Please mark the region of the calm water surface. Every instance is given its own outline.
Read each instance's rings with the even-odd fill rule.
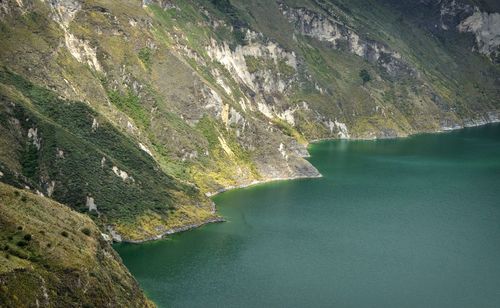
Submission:
[[[500,124],[442,134],[421,135],[406,139],[371,141],[330,141],[310,146],[311,161],[324,176],[323,178],[278,182],[223,193],[214,198],[220,212],[229,222],[210,225],[160,241],[138,245],[123,244],[115,246],[126,264],[150,298],[161,307],[500,307]]]

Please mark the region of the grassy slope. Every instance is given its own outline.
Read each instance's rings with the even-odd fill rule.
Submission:
[[[251,1],[171,0],[167,9],[154,5],[143,8],[140,1],[129,0],[120,2],[87,0],[69,25],[69,31],[92,46],[103,69],[99,72],[76,60],[65,46],[63,29],[51,19],[53,12],[41,1],[33,1],[24,12],[11,0],[11,15],[0,20],[0,60],[2,67],[0,74],[0,170],[5,174],[0,180],[20,186],[27,185],[46,194],[54,180],[55,187],[52,197],[80,211],[86,211],[86,197],[93,197],[101,216],[91,213],[101,227],[111,225],[128,239],[136,240],[153,237],[169,229],[202,222],[214,217],[211,202],[202,195],[226,187],[274,177],[285,177],[290,165],[278,150],[282,143],[287,150],[295,143],[305,144],[312,139],[337,137],[337,132],[328,130],[327,119],[346,123],[352,137],[399,136],[420,131],[436,131],[447,121],[462,124],[499,108],[498,68],[483,57],[471,52],[468,45],[470,37],[450,34],[445,39],[434,36],[382,0],[360,1],[336,1],[286,0],[291,7],[304,7],[325,15],[324,5],[329,7],[366,39],[381,41],[400,53],[420,74],[419,78],[392,78],[378,66],[344,50],[334,50],[324,43],[298,34],[282,14],[274,1],[256,0]],[[233,49],[246,44],[241,36],[247,27],[264,35],[255,40],[262,44],[277,42],[284,50],[295,53],[300,66],[297,74],[282,61],[275,63],[269,59],[247,56],[245,60],[250,72],[270,71],[272,79],[294,80],[284,93],[253,93],[222,65],[209,57],[207,48],[214,40],[219,45],[225,43]],[[307,103],[310,108],[295,111],[295,127],[278,118],[269,119],[256,110],[256,103],[245,111],[240,104],[241,99],[254,100],[253,95],[259,96],[278,112]],[[244,118],[238,123],[222,123],[221,109],[235,111]],[[29,128],[36,129],[42,141],[40,150],[35,149],[32,138],[27,137]],[[371,74],[373,79],[365,85],[358,75],[363,68]],[[123,180],[113,172],[113,167],[126,172],[132,179]],[[215,108],[208,90],[212,90],[222,99]],[[228,94],[216,79],[223,79],[232,92]],[[139,148],[140,142],[152,151],[153,158]],[[94,118],[100,124],[96,130],[92,128]],[[319,93],[315,85],[322,87],[327,93]],[[59,149],[64,153],[64,158],[58,157]]]
[[[3,250],[0,254],[0,302],[3,307],[27,307],[36,306],[51,307],[88,306],[149,307],[154,306],[142,293],[137,283],[122,263],[118,255],[102,237],[99,229],[88,216],[72,211],[66,206],[46,198],[0,183],[0,246]]]
[[[112,226],[127,239],[135,240],[154,236],[165,230],[192,223],[198,223],[213,217],[211,201],[207,199],[192,185],[184,184],[160,171],[155,161],[130,138],[120,132],[104,118],[82,102],[62,100],[50,91],[32,84],[21,77],[3,70],[0,74],[0,99],[3,117],[1,123],[3,130],[17,133],[12,144],[16,150],[9,154],[10,158],[20,162],[20,166],[6,171],[3,180],[19,186],[27,185],[46,194],[53,180],[55,186],[53,198],[83,212],[87,212],[87,197],[93,197],[98,210],[90,212],[99,224]],[[37,129],[37,136],[41,139],[39,151],[28,137],[28,129]],[[126,172],[129,178],[125,180],[115,174],[113,167]],[[99,122],[99,128],[91,128],[94,118]]]
[[[103,71],[99,72],[76,60],[65,47],[63,30],[50,17],[53,12],[41,1],[29,2],[27,10],[14,9],[0,20],[0,152],[0,180],[19,187],[28,186],[47,195],[54,185],[52,198],[90,216],[102,231],[111,226],[128,240],[154,238],[165,231],[214,219],[212,204],[203,194],[225,187],[266,179],[264,169],[283,171],[290,167],[277,150],[283,142],[288,149],[293,142],[304,144],[311,139],[337,137],[323,122],[336,119],[347,124],[352,137],[392,136],[440,129],[444,122],[462,123],[499,109],[498,65],[470,51],[471,36],[449,32],[441,36],[430,33],[422,25],[425,15],[414,17],[405,5],[392,7],[389,0],[318,1],[286,0],[287,4],[325,14],[324,5],[328,6],[365,38],[380,41],[397,51],[421,74],[419,78],[392,78],[378,66],[344,50],[334,50],[326,44],[294,32],[293,26],[283,17],[275,1],[257,0],[250,1],[172,0],[174,7],[165,9],[155,5],[143,8],[140,1],[121,1],[87,0],[68,30],[94,47]],[[76,303],[101,306],[112,300],[127,306],[133,299],[138,307],[148,304],[109,246],[100,239],[99,231],[91,220],[48,200],[0,184],[0,242],[7,249],[0,258],[0,299],[12,307],[36,303],[54,305],[54,299],[66,306]],[[271,41],[297,56],[299,67],[297,74],[283,62],[249,56],[244,58],[250,72],[271,71],[273,78],[296,79],[284,93],[267,93],[261,97],[280,111],[307,103],[310,109],[295,111],[295,127],[278,118],[269,119],[254,109],[243,110],[239,100],[252,101],[254,94],[221,64],[211,60],[206,49],[212,42],[225,43],[233,50],[246,44],[243,37],[247,27],[264,35],[255,40],[263,44]],[[210,106],[209,88],[219,94],[224,110],[232,109],[244,117],[244,123],[222,123],[221,111]],[[29,129],[36,129],[41,142],[39,150],[28,135]],[[365,85],[358,75],[363,68],[374,78]],[[16,245],[27,233],[34,237],[24,248]],[[85,202],[91,196],[99,210],[89,212]],[[124,180],[115,174],[113,167],[126,172],[129,178]],[[231,95],[217,82],[221,78],[230,87]],[[152,151],[152,157],[138,147],[141,142]],[[81,233],[82,228],[90,228],[91,237]],[[10,0],[8,5],[16,9],[17,1]],[[315,85],[325,89],[327,93],[319,93]],[[93,128],[94,118],[100,126]]]
[[[293,33],[280,13],[276,5],[257,0],[252,2],[233,0],[238,7],[249,12],[256,12],[249,21],[256,28],[295,52],[304,59],[309,71],[324,88],[331,90],[333,97],[316,96],[305,88],[298,88],[296,100],[307,100],[324,114],[335,114],[349,124],[354,136],[368,136],[374,132],[386,130],[399,135],[424,131],[436,131],[447,121],[458,123],[483,117],[486,112],[499,110],[499,89],[495,81],[500,74],[500,68],[485,57],[471,51],[471,41],[468,35],[459,34],[452,31],[445,33],[441,39],[417,24],[410,9],[404,14],[389,5],[386,0],[370,1],[319,1],[289,0],[285,1],[291,8],[305,8],[326,16],[325,7],[342,16],[347,16],[344,21],[364,38],[382,42],[401,54],[419,73],[419,79],[405,77],[396,79],[390,77],[379,67],[348,52],[331,50],[328,45]],[[308,124],[298,128],[305,135],[315,139],[325,132],[317,131]],[[363,69],[368,69],[374,80],[363,86],[358,74]],[[382,107],[384,114],[375,111],[376,106]],[[419,21],[425,20],[425,16],[419,16]]]

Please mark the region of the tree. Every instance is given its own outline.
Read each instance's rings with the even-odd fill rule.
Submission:
[[[362,69],[359,74],[359,75],[363,82],[363,85],[371,80],[371,76],[367,70],[366,69]]]

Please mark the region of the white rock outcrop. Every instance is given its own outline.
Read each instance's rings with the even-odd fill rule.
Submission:
[[[30,128],[28,131],[28,138],[31,139],[32,139],[33,145],[35,145],[38,151],[41,147],[41,139],[38,135],[38,129],[36,128]]]
[[[65,44],[71,54],[78,62],[85,63],[97,71],[102,71],[102,68],[97,58],[97,53],[95,48],[90,45],[88,41],[78,38],[69,31],[69,25],[74,19],[76,15],[81,9],[82,5],[79,0],[52,0],[47,2],[53,12],[52,16],[53,20],[57,22],[64,32]]]
[[[154,157],[152,153],[144,144],[140,143],[139,142],[139,146],[141,150],[145,152],[152,157]]]
[[[458,26],[458,30],[461,32],[470,32],[474,34],[477,46],[477,51],[482,54],[495,57],[500,54],[500,13],[490,13],[482,12],[476,9],[476,12],[461,22]]]
[[[130,178],[127,172],[124,171],[119,169],[118,167],[114,166],[113,165],[112,170],[118,177],[122,178],[123,181],[125,181]]]
[[[226,153],[226,154],[230,156],[234,156],[235,155],[233,151],[231,149],[222,135],[218,136],[218,138],[222,148]]]
[[[89,211],[97,211],[97,205],[96,205],[93,197],[87,196],[86,201],[86,205]]]
[[[401,55],[384,44],[376,41],[363,38],[348,25],[337,20],[333,16],[320,14],[305,8],[293,8],[288,6],[284,3],[280,2],[279,6],[282,13],[294,27],[296,32],[316,39],[320,41],[328,42],[333,49],[344,49],[373,63],[377,63],[386,69],[387,72],[393,75],[397,73],[414,74],[414,70],[402,59]]]
[[[55,181],[52,181],[48,184],[47,189],[47,196],[50,197],[51,197],[55,189],[55,183],[56,185]]]
[[[276,74],[280,60],[296,71],[297,67],[297,60],[294,53],[286,51],[273,42],[262,43],[257,41],[249,41],[248,45],[240,46],[236,46],[233,51],[226,43],[221,44],[212,39],[210,46],[206,47],[208,55],[211,59],[219,62],[232,74],[238,79],[238,81],[243,83],[255,92],[263,91],[268,93],[284,91],[288,85],[289,81],[277,77]],[[271,69],[264,69],[257,71],[250,71],[247,65],[246,57],[253,57],[260,61],[266,61],[274,64],[275,68]],[[248,30],[247,37],[254,37],[259,35]]]

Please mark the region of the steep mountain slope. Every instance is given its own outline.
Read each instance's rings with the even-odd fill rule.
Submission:
[[[91,215],[102,229],[120,239],[134,241],[154,238],[178,229],[218,220],[213,204],[206,196],[225,188],[274,179],[319,176],[315,168],[304,159],[308,141],[325,138],[379,138],[401,136],[424,131],[436,131],[499,120],[500,68],[498,61],[500,34],[498,6],[494,1],[476,1],[308,0],[176,0],[150,1],[12,0],[0,2],[0,59],[2,67],[0,71],[0,180],[36,191]]]
[[[193,223],[202,223],[215,218],[213,204],[192,185],[183,183],[168,176],[160,170],[155,161],[129,137],[118,130],[108,121],[82,102],[69,101],[56,96],[54,92],[36,86],[17,75],[5,71],[0,73],[3,89],[1,112],[4,120],[2,130],[5,141],[3,150],[8,161],[5,162],[6,170],[2,172],[2,181],[21,187],[30,187],[41,194],[45,194],[80,211],[87,212],[97,219],[103,228],[107,228],[119,240],[119,234],[126,234],[129,240],[150,238],[171,229]]]
[[[3,251],[0,256],[0,306],[5,307],[152,307],[155,306],[145,298],[137,283],[122,263],[119,257],[109,244],[103,239],[99,229],[88,216],[71,211],[68,207],[46,198],[0,183],[0,243]]]

